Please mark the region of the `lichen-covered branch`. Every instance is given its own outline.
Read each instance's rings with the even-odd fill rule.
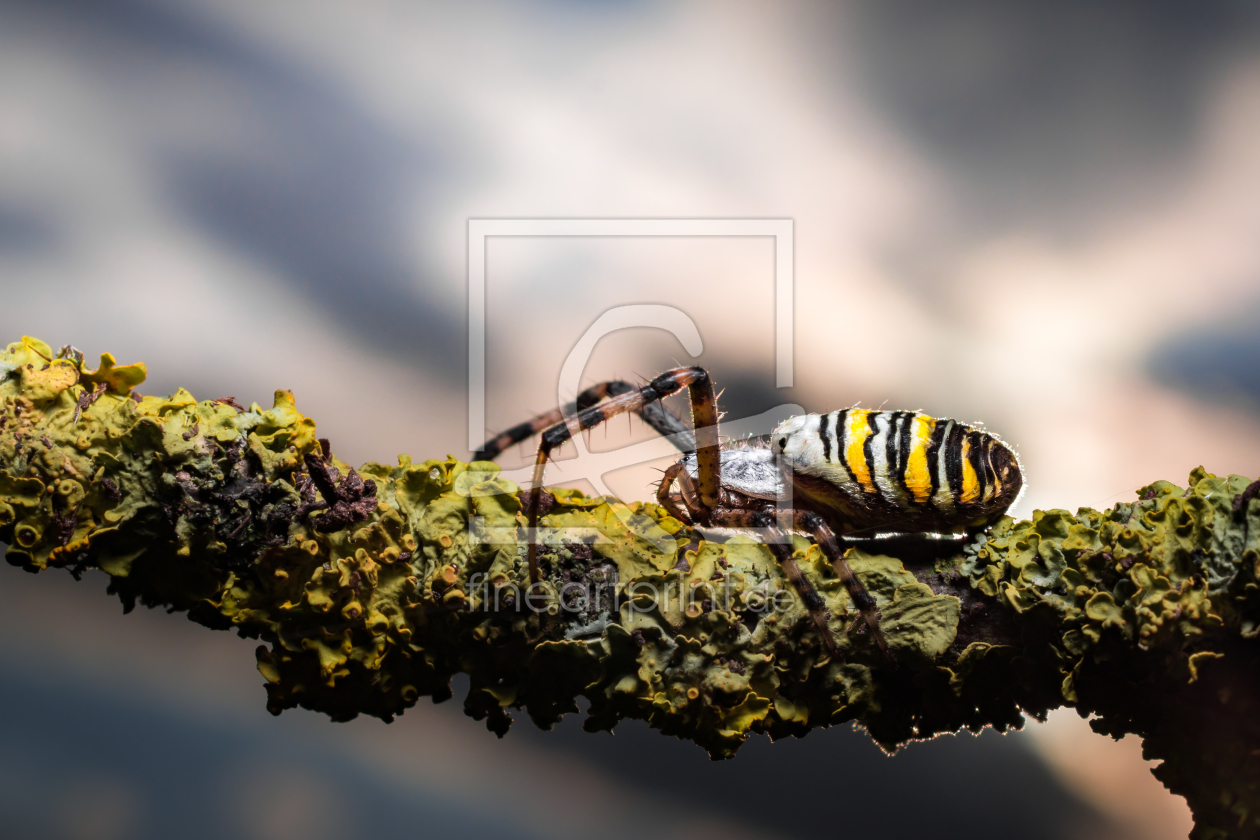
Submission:
[[[695,533],[657,507],[558,491],[548,499],[541,538],[545,585],[528,587],[519,490],[487,463],[466,464],[453,458],[351,468],[339,461],[282,390],[270,409],[190,396],[140,397],[144,366],[117,367],[107,355],[95,372],[28,337],[0,352],[0,534],[10,563],[30,570],[102,568],[123,603],[176,608],[199,623],[263,641],[256,654],[273,714],[298,705],[344,720],[366,713],[388,720],[425,696],[448,699],[452,674],[469,674],[468,713],[502,735],[515,708],[546,729],[588,700],[587,730],[602,730],[630,717],[698,743],[718,758],[731,756],[750,732],[801,736],[811,728],[858,720],[885,749],[941,732],[1012,727],[1064,704],[1092,716],[1099,732],[1139,734],[1162,782],[1191,801],[1198,838],[1260,836],[1260,686],[1258,679],[1260,503],[1251,480],[1193,472],[1188,488],[1159,481],[1109,511],[1036,511],[1030,521],[1003,520],[983,539],[967,545],[908,539],[879,541],[879,553],[850,549],[849,562],[878,602],[895,665],[884,659],[868,635],[844,630],[858,614],[817,548],[796,537],[796,558],[826,599],[843,658],[830,657],[770,553],[751,537]]]

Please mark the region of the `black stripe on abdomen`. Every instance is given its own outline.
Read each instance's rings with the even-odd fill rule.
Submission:
[[[879,433],[879,428],[875,419],[883,414],[878,411],[872,411],[867,414],[867,420],[869,432],[863,444],[863,455],[876,497],[882,497],[882,492],[878,483],[874,460],[874,442]]]
[[[887,417],[888,427],[884,448],[886,467],[891,473],[896,471],[898,450],[896,437],[897,425],[903,412],[895,411]]]
[[[914,412],[900,411],[893,414],[893,424],[890,428],[887,448],[889,467],[906,498],[913,504],[914,497],[906,481],[910,444],[910,431],[914,421]],[[900,423],[900,428],[895,424]]]
[[[846,458],[845,438],[847,426],[847,419],[850,409],[846,408],[838,412],[835,423],[836,449],[836,462],[843,466],[850,482],[855,481],[853,470]]]
[[[964,428],[961,424],[955,423],[951,430],[945,442],[945,469],[949,490],[955,504],[959,503],[962,497],[963,475],[962,451],[965,434]]]
[[[827,427],[830,414],[823,414],[820,418],[818,432],[823,448],[824,461],[831,462],[831,443],[827,434]]]
[[[984,450],[984,441],[988,436],[978,431],[972,430],[967,436],[969,445],[968,458],[977,477],[977,502],[983,501],[986,484],[988,478],[985,467]]]
[[[929,501],[934,500],[941,487],[942,480],[939,453],[944,441],[945,433],[952,421],[945,419],[938,419],[935,424],[926,449],[926,457],[931,483],[931,492],[929,496]]]
[[[991,435],[986,435],[984,440],[983,463],[985,470],[986,478],[988,485],[994,488],[995,496],[997,492],[997,479],[996,472],[992,464],[992,452],[994,445],[999,445]]]

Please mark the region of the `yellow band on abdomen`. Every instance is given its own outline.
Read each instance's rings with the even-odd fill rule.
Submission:
[[[934,418],[920,414],[913,417],[912,441],[905,474],[906,485],[913,495],[915,502],[922,504],[927,502],[931,495],[931,477],[927,457],[927,447],[936,422]]]
[[[864,451],[864,445],[871,432],[867,410],[851,409],[847,418],[847,434],[848,444],[845,449],[844,456],[847,467],[864,491],[873,494],[877,492]]]

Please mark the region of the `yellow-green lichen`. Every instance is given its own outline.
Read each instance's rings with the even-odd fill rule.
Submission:
[[[362,712],[390,718],[424,695],[445,696],[454,672],[473,676],[468,710],[502,732],[509,707],[523,708],[541,725],[550,726],[584,694],[590,701],[588,728],[607,728],[623,717],[641,717],[666,731],[692,738],[717,755],[731,754],[751,731],[786,733],[866,715],[880,707],[872,672],[891,669],[865,635],[845,636],[844,625],[856,616],[846,591],[814,546],[796,537],[797,558],[820,584],[845,661],[832,661],[769,551],[748,537],[706,542],[657,507],[556,491],[540,537],[547,585],[530,590],[524,559],[519,488],[499,477],[496,465],[446,459],[349,468],[319,446],[313,422],[295,410],[291,394],[277,391],[274,407],[243,410],[227,401],[200,401],[182,389],[169,397],[138,396],[144,366],[119,366],[107,355],[97,372],[83,370],[80,358],[54,359],[48,345],[28,338],[3,353],[0,507],[10,563],[34,570],[55,566],[105,568],[124,602],[185,608],[198,621],[264,640],[258,657],[273,711],[301,704],[344,720]],[[958,620],[958,599],[926,588],[897,559],[851,552],[850,561],[886,613],[888,642],[905,663],[928,668],[952,643]],[[317,480],[322,472],[331,487],[359,484],[340,510]]]
[[[1250,837],[1260,835],[1260,764],[1256,760],[1260,729],[1254,723],[1260,704],[1255,638],[1260,619],[1257,562],[1260,558],[1260,504],[1254,499],[1260,484],[1242,476],[1220,477],[1195,469],[1186,488],[1162,480],[1139,490],[1139,500],[1104,511],[1035,511],[1031,521],[998,523],[985,542],[971,546],[959,567],[976,590],[1007,603],[1025,641],[1040,640],[1044,665],[1052,665],[1063,678],[1059,690],[1063,702],[1094,716],[1094,729],[1117,737],[1131,731],[1142,735],[1147,756],[1166,760],[1154,773],[1172,790],[1186,796],[1196,814],[1195,838]]]
[[[1030,521],[1004,520],[964,549],[886,541],[848,550],[848,562],[876,600],[894,664],[885,659],[862,628],[846,590],[815,545],[794,536],[795,557],[826,603],[841,656],[832,658],[770,552],[749,536],[696,533],[658,507],[559,491],[548,497],[539,540],[543,585],[529,586],[520,491],[490,463],[440,459],[349,467],[337,459],[287,392],[278,391],[271,409],[196,398],[182,390],[169,397],[139,396],[143,365],[119,366],[106,354],[97,371],[86,371],[77,352],[58,359],[46,344],[28,337],[0,352],[0,531],[9,562],[28,570],[102,568],[122,601],[185,610],[200,623],[262,640],[257,656],[272,712],[301,705],[343,720],[365,713],[389,720],[425,696],[446,700],[454,673],[471,677],[466,711],[502,735],[515,708],[546,728],[587,698],[587,730],[609,729],[625,717],[698,742],[717,758],[731,755],[751,732],[800,736],[812,728],[858,720],[887,749],[941,732],[1014,725],[1064,703],[1095,715],[1099,731],[1141,733],[1168,786],[1190,797],[1205,838],[1227,819],[1260,830],[1254,747],[1260,733],[1234,733],[1237,746],[1213,746],[1208,720],[1249,720],[1254,638],[1260,634],[1260,507],[1250,480],[1195,472],[1187,489],[1160,481],[1110,511],[1036,511]]]

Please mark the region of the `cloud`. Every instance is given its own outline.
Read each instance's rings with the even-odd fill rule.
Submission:
[[[434,283],[415,256],[409,211],[416,192],[441,187],[444,132],[402,134],[365,107],[323,68],[260,43],[248,33],[185,6],[129,0],[107,3],[56,0],[9,4],[14,28],[74,69],[100,109],[93,131],[122,137],[143,178],[153,184],[153,199],[205,238],[250,259],[329,312],[362,343],[390,353],[406,352],[425,358],[429,370],[455,377],[463,371],[450,349],[461,345],[462,329],[442,299],[426,292]],[[74,105],[55,100],[56,89],[46,89],[45,110]],[[35,74],[31,84],[49,88],[41,75]]]
[[[895,3],[861,0],[842,6],[813,42],[820,71],[856,79],[876,105],[953,177],[953,186],[973,226],[993,228],[1038,224],[1081,236],[1109,212],[1129,209],[1169,188],[1168,170],[1180,170],[1192,151],[1208,97],[1232,64],[1260,54],[1260,13],[1250,4],[1216,0],[1188,5],[1175,1],[1099,3],[1077,0],[1011,3],[1000,0],[967,0],[946,5],[924,0]]]

